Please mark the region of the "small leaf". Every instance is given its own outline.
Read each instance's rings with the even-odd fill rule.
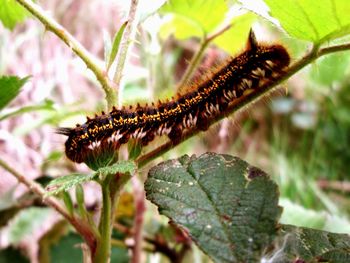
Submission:
[[[283,0],[265,0],[266,4],[269,6],[271,15],[278,19],[284,29],[292,36],[300,39],[307,40],[317,43],[322,43],[329,40],[346,35],[350,33],[350,6],[348,0],[318,0],[316,5],[314,0]]]
[[[77,185],[75,189],[76,197],[78,208],[79,213],[81,217],[81,218],[86,219],[87,217],[87,213],[85,205],[85,198],[84,189],[80,184],[78,185]]]
[[[1,0],[0,9],[0,19],[5,27],[11,30],[15,27],[16,24],[23,21],[29,14],[23,7],[14,0]]]
[[[107,175],[119,173],[124,174],[131,174],[131,175],[135,172],[136,168],[136,164],[131,161],[120,161],[112,165],[104,167],[97,169],[94,173],[90,174],[86,174],[74,173],[64,176],[56,178],[49,183],[46,188],[47,191],[45,195],[46,196],[56,195],[63,191],[68,191],[69,189],[85,182],[93,180],[97,178],[104,179]]]
[[[73,202],[69,193],[65,191],[62,191],[61,194],[64,202],[67,209],[71,216],[72,214],[73,216],[74,209]]]
[[[273,263],[282,262],[328,262],[345,263],[350,262],[350,236],[347,234],[338,234],[307,228],[297,227],[289,225],[283,225],[281,230],[273,252],[269,256],[271,259],[265,261]]]
[[[16,76],[1,76],[0,79],[0,110],[2,109],[19,94],[21,88],[26,82],[29,78],[29,77],[22,78],[22,79]],[[0,9],[1,11],[1,6]]]
[[[56,178],[49,183],[46,188],[48,192],[45,193],[46,198],[47,196],[56,195],[63,191],[67,191],[71,188],[79,184],[81,184],[85,182],[93,180],[97,175],[96,173],[88,174],[73,173],[68,175]]]
[[[121,39],[125,29],[128,23],[127,21],[123,23],[114,37],[111,51],[109,57],[107,67],[107,71],[108,71],[110,67],[113,63],[118,52]]]
[[[173,160],[162,163],[151,169],[148,178],[145,183],[145,187],[147,198],[158,206],[159,212],[169,217],[173,221],[187,230],[192,238],[204,252],[208,254],[215,262],[257,262],[267,245],[271,243],[276,233],[277,223],[281,213],[281,209],[278,205],[278,192],[277,185],[262,171],[235,157],[225,155],[209,154],[191,158],[186,156],[177,160]]]
[[[122,174],[129,174],[133,175],[136,170],[136,164],[132,161],[118,161],[118,162],[110,166],[103,167],[98,169],[95,173],[96,174],[98,174],[101,179],[102,179],[108,175],[111,174],[121,173]]]

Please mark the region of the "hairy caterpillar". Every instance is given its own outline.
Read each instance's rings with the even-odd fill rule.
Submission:
[[[262,45],[258,44],[251,30],[246,50],[229,61],[225,66],[213,73],[211,77],[188,92],[182,95],[177,95],[177,98],[167,102],[160,102],[150,105],[118,109],[114,108],[110,113],[104,113],[92,119],[87,118],[87,122],[74,128],[59,128],[58,133],[68,136],[65,146],[65,151],[68,158],[75,162],[80,163],[84,161],[87,154],[97,152],[109,147],[118,150],[121,144],[127,143],[130,138],[138,140],[142,145],[146,145],[158,135],[167,135],[171,141],[175,141],[180,139],[183,131],[187,129],[195,129],[206,130],[210,119],[224,111],[230,103],[241,97],[247,92],[256,90],[280,75],[289,64],[290,58],[286,49],[280,45]]]

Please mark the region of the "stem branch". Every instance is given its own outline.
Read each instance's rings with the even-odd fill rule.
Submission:
[[[42,23],[46,29],[52,32],[66,44],[77,56],[81,58],[89,69],[93,72],[97,79],[100,83],[105,93],[108,106],[110,109],[115,103],[116,99],[116,95],[113,88],[113,84],[109,79],[107,75],[102,69],[97,58],[96,58],[83,47],[81,43],[74,38],[67,30],[48,15],[46,13],[41,7],[30,0],[15,0],[20,4]]]
[[[111,213],[112,201],[110,195],[110,190],[109,185],[114,175],[108,175],[105,179],[101,184],[102,194],[102,209],[100,218],[99,229],[100,234],[101,238],[98,241],[96,253],[93,260],[94,263],[100,263],[109,262],[108,260],[110,256],[111,240]]]
[[[259,89],[248,95],[240,97],[232,102],[224,113],[214,117],[214,118],[208,121],[210,125],[216,122],[237,111],[242,109],[249,104],[267,95],[273,91],[277,85],[286,80],[300,70],[306,66],[320,57],[331,53],[343,51],[350,50],[350,43],[346,43],[348,44],[337,45],[320,49],[319,50],[319,46],[315,46],[301,59],[295,62],[281,75],[277,78],[267,83]],[[143,155],[136,159],[136,164],[137,162],[139,169],[145,165],[152,160],[158,157],[168,151],[182,142],[199,133],[201,131],[197,129],[193,129],[184,132],[180,141],[175,142],[169,141],[161,145],[155,149]]]
[[[4,169],[10,173],[21,183],[27,186],[29,189],[40,197],[41,197],[44,203],[53,208],[75,227],[75,228],[84,238],[89,247],[93,252],[95,245],[95,240],[96,236],[94,234],[91,230],[89,226],[79,220],[75,217],[70,215],[68,211],[62,206],[56,198],[50,197],[45,197],[45,190],[37,183],[27,178],[12,168],[4,161],[0,159],[0,166]]]
[[[123,90],[121,85],[120,85],[123,74],[123,71],[129,48],[130,45],[133,40],[134,32],[135,34],[136,26],[138,21],[134,18],[136,18],[136,13],[138,2],[138,0],[132,0],[131,3],[128,16],[128,23],[125,29],[120,43],[120,47],[117,58],[117,63],[113,79],[117,89],[118,99],[118,106],[120,107],[122,103],[122,98],[123,98],[122,94]]]

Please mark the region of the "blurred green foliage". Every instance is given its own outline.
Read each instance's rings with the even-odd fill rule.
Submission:
[[[17,23],[19,23],[25,20],[29,13],[19,4],[14,0],[1,0],[0,9],[0,20],[5,27],[11,30],[13,30]]]

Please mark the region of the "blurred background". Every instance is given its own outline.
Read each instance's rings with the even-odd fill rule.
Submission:
[[[114,250],[118,262],[128,262],[128,230],[135,214],[135,191],[141,191],[149,167],[166,159],[207,152],[227,153],[241,158],[269,173],[280,187],[280,205],[284,207],[281,222],[342,233],[350,232],[350,178],[349,174],[350,154],[350,55],[341,52],[320,59],[285,82],[274,93],[215,125],[208,131],[188,140],[170,151],[140,171],[140,182],[127,185],[118,208]],[[0,156],[8,164],[27,177],[43,183],[51,178],[77,171],[88,172],[87,166],[71,163],[64,155],[64,137],[55,133],[57,127],[69,127],[85,122],[85,118],[103,110],[106,106],[103,91],[93,75],[79,58],[59,39],[47,30],[34,18],[28,17],[11,28],[0,23],[0,75],[31,76],[20,93],[11,104],[0,112]],[[135,34],[123,75],[122,85],[124,89],[122,101],[124,105],[149,102],[169,98],[174,95],[192,56],[198,52],[202,33],[174,16],[176,12],[190,20],[197,18],[196,7],[189,7],[165,6],[158,10],[165,1],[140,1],[137,17],[140,23]],[[81,251],[72,245],[82,242],[69,228],[56,213],[46,207],[10,174],[0,168],[0,261],[14,254],[17,262],[57,262],[60,253],[72,253],[72,262],[80,262]],[[187,86],[189,88],[204,79],[229,57],[244,49],[249,29],[253,27],[259,41],[281,43],[288,48],[294,61],[300,58],[310,48],[309,43],[290,38],[281,29],[252,13],[244,11],[233,4],[226,10],[207,16],[204,27],[213,33],[224,17],[234,22],[232,28],[219,37],[206,48],[200,64]],[[111,40],[126,18],[130,1],[92,0],[45,0],[37,2],[103,63],[106,51],[110,50]],[[154,248],[156,237],[165,239],[171,248],[188,245],[185,237],[163,217],[159,216],[155,207],[146,201],[145,224],[144,229],[145,235],[153,238],[143,256],[145,262],[168,262],[167,255]],[[98,187],[93,183],[84,184],[87,207],[92,211],[98,210],[100,197]],[[186,256],[189,262],[205,262],[209,260],[195,248]],[[167,139],[161,137],[142,151],[147,152]],[[25,256],[19,258],[18,251]]]

